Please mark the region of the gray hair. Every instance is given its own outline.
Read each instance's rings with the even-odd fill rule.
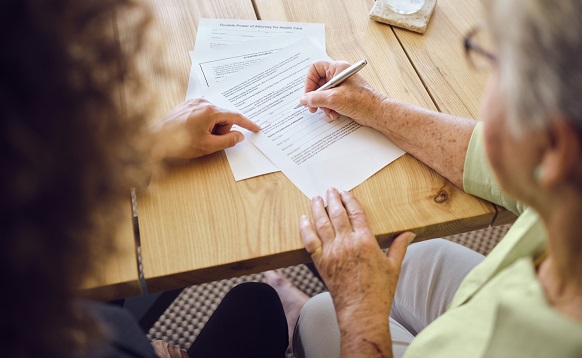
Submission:
[[[517,135],[527,129],[546,128],[552,117],[558,114],[565,115],[578,130],[582,134],[582,0],[487,0],[490,31],[497,45],[499,61],[499,82],[501,94],[506,98],[506,108],[510,129]]]

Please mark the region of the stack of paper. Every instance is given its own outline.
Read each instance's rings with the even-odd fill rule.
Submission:
[[[245,141],[225,151],[236,181],[280,170],[307,196],[323,195],[328,187],[350,190],[402,155],[403,151],[380,133],[368,127],[363,127],[345,116],[332,121],[321,111],[312,114],[304,107],[294,109],[304,91],[305,77],[310,64],[316,60],[329,59],[325,51],[325,33],[323,24],[293,23],[235,20],[219,20],[201,19],[198,32],[195,50],[191,53],[192,67],[187,98],[203,96],[215,104],[241,113],[261,126],[261,131],[255,134],[238,127],[245,135]]]

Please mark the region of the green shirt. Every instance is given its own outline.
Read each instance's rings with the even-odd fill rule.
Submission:
[[[482,123],[478,123],[471,138],[466,156],[463,182],[466,192],[505,207],[519,216],[504,238],[481,263],[470,272],[459,287],[447,311],[422,331],[412,342],[406,352],[405,357],[582,357],[582,324],[559,313],[547,302],[542,288],[536,276],[533,259],[545,249],[546,232],[540,217],[533,209],[525,207],[503,192],[496,180],[487,160],[484,148]]]

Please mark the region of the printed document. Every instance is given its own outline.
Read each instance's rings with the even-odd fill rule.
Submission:
[[[318,43],[325,52],[325,31],[324,24],[318,23],[278,22],[271,21],[243,20],[200,19],[195,50],[190,53],[192,61],[189,84],[186,99],[204,96],[208,88],[214,86],[226,77],[260,61],[276,51],[289,45],[306,36]],[[279,171],[277,167],[257,148],[246,139],[238,144],[236,149],[229,148],[225,150],[232,171],[236,181],[242,180],[256,176]],[[246,138],[247,131],[241,128],[235,127],[234,129],[242,131]]]
[[[205,90],[216,85],[225,78],[258,62],[280,49],[296,42],[302,38],[295,35],[286,35],[273,38],[265,44],[265,40],[255,40],[228,46],[223,46],[197,53],[191,52],[192,58],[192,72],[196,74],[201,81],[198,88]],[[280,170],[259,150],[246,139],[235,148],[229,148],[225,150],[235,181],[243,180],[252,177],[278,171]],[[243,129],[237,126],[233,129],[248,133]],[[314,41],[323,46],[315,37],[309,37]],[[192,98],[189,93],[188,98]]]
[[[325,49],[325,33],[324,24],[318,23],[282,22],[273,21],[251,20],[209,19],[201,18],[199,22],[194,52],[258,39],[267,40],[274,37],[294,34],[300,37],[316,37]]]
[[[190,52],[192,63],[192,68],[191,72],[196,74],[201,84],[202,93],[206,92],[206,88],[212,87],[228,76],[244,69],[262,60],[275,52],[296,42],[305,36],[286,35],[271,38],[269,41],[261,40],[254,40],[227,46],[223,46],[211,49],[206,51]],[[316,41],[321,44],[322,49],[325,49],[325,45],[317,40],[316,37],[310,37],[311,41]]]
[[[211,89],[206,97],[213,103],[240,112],[261,126],[261,131],[256,134],[249,132],[244,134],[309,198],[318,195],[324,196],[326,190],[332,186],[342,190],[350,190],[405,153],[381,133],[368,127],[364,127],[345,117],[334,121],[326,117],[322,111],[311,114],[306,107],[295,108],[304,90],[305,75],[311,63],[320,59],[329,59],[321,47],[311,41],[304,39],[269,56],[260,63],[249,67],[244,71],[233,74],[223,80],[218,87]],[[233,150],[242,149],[237,146]]]
[[[323,23],[280,22],[272,21],[249,20],[213,19],[200,18],[198,27],[195,48],[190,55],[193,61],[186,98],[192,98],[204,95],[204,88],[209,87],[209,83],[205,85],[203,78],[197,74],[195,64],[199,62],[198,55],[205,57],[200,61],[217,60],[217,54],[212,54],[209,50],[227,47],[230,49],[232,45],[244,43],[255,40],[264,47],[258,52],[265,52],[261,58],[271,53],[276,49],[289,45],[287,40],[281,41],[280,37],[292,38],[296,40],[303,37],[314,37],[325,50],[325,30]],[[221,63],[224,67],[233,62],[237,62],[239,70],[260,59],[256,57],[246,59],[250,61],[240,61],[235,58]],[[257,45],[252,44],[253,52],[257,55]],[[234,48],[237,52],[237,56],[245,55],[239,49]],[[229,71],[236,67],[232,65]],[[247,65],[241,66],[241,62]]]

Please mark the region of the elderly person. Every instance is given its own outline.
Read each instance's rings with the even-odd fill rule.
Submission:
[[[302,309],[294,337],[294,348],[298,357],[392,357],[478,357],[582,356],[582,236],[579,231],[582,214],[582,67],[582,2],[575,0],[486,0],[487,26],[481,30],[493,40],[490,49],[477,41],[475,31],[465,41],[468,52],[485,60],[491,65],[490,80],[484,97],[480,122],[429,111],[392,100],[371,88],[360,76],[354,76],[339,87],[321,92],[311,92],[348,65],[340,62],[317,62],[310,67],[306,82],[306,93],[300,102],[314,111],[319,106],[334,119],[341,114],[380,131],[401,147],[469,193],[503,206],[519,217],[506,236],[487,258],[446,240],[432,240],[411,245],[405,253],[413,234],[405,233],[395,238],[386,256],[380,250],[369,227],[362,207],[350,193],[330,189],[327,194],[328,210],[319,196],[312,200],[313,223],[307,216],[301,217],[301,237],[330,292],[309,300]]]

